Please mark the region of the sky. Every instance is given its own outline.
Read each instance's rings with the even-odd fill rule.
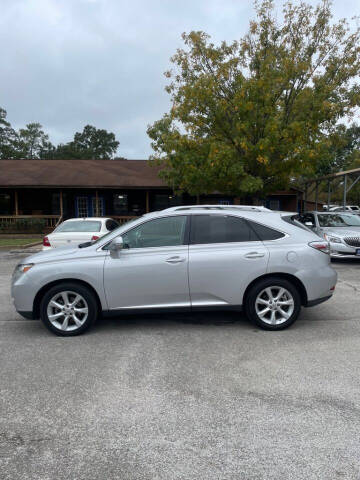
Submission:
[[[71,141],[74,134],[88,124],[114,132],[120,143],[117,155],[132,159],[146,159],[151,153],[150,141],[146,133],[147,126],[160,118],[170,107],[169,95],[164,91],[167,80],[162,73],[171,67],[170,58],[182,44],[181,33],[193,30],[202,30],[210,34],[214,42],[237,40],[246,33],[250,19],[254,18],[253,0],[0,0],[0,106],[8,111],[8,119],[16,130],[31,122],[40,122],[54,144]],[[339,18],[360,15],[360,0],[334,0],[334,17]],[[275,0],[280,13],[282,1]]]

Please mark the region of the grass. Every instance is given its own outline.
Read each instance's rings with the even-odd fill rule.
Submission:
[[[41,238],[37,237],[28,237],[26,238],[0,238],[0,247],[14,246],[19,247],[23,247],[23,246],[37,242],[41,243]]]

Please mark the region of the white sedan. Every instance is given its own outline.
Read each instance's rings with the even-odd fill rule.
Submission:
[[[50,234],[44,237],[43,242],[43,250],[48,250],[54,248],[68,246],[76,246],[82,243],[96,240],[119,226],[118,222],[110,218],[91,217],[87,218],[75,218],[64,221]]]

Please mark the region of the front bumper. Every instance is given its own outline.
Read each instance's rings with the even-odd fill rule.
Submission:
[[[356,247],[352,247],[343,243],[340,243],[330,242],[330,255],[333,256],[339,256],[348,255],[355,256],[357,248]]]
[[[35,317],[33,311],[18,311],[16,312],[20,314],[20,315],[26,319],[30,319],[31,320],[35,319]]]

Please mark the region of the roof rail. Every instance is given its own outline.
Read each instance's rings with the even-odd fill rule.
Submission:
[[[186,205],[182,206],[171,207],[163,210],[164,211],[175,211],[198,210],[218,210],[216,211],[235,210],[249,211],[260,212],[271,212],[268,208],[262,206],[242,205]]]

